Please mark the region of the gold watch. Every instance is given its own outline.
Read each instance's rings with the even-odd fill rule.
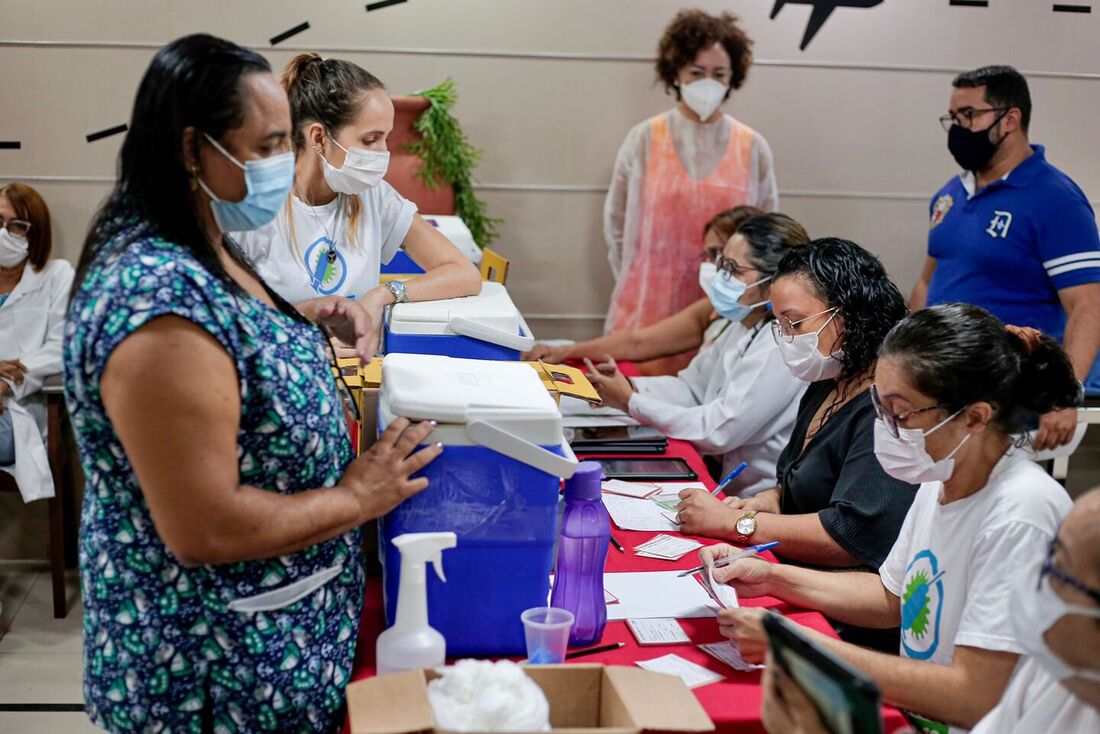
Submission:
[[[742,516],[738,518],[735,524],[735,529],[739,536],[746,539],[751,537],[757,530],[758,524],[755,518],[757,510],[748,510]]]

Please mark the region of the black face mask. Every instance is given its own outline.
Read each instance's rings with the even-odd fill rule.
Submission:
[[[960,167],[968,171],[980,171],[986,168],[997,150],[1003,138],[994,143],[990,140],[990,132],[1003,118],[1005,113],[1001,114],[989,128],[978,131],[969,130],[957,124],[952,125],[948,134],[948,149]]]

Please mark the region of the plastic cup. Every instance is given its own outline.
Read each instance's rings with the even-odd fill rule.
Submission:
[[[525,611],[520,615],[524,628],[529,664],[558,664],[564,661],[570,633],[574,620],[573,614],[567,610],[553,607],[536,607]]]

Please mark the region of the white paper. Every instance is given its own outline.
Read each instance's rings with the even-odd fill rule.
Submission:
[[[719,582],[714,579],[714,567],[710,566],[706,571],[705,577],[700,571],[699,577],[711,597],[722,609],[739,608],[739,601],[735,589],[731,586]]]
[[[657,493],[659,489],[656,485],[642,482],[628,482],[616,479],[603,481],[602,486],[603,492],[640,499],[645,499]]]
[[[712,617],[716,616],[718,606],[693,576],[678,577],[678,571],[655,572],[605,573],[604,578],[604,589],[619,599],[619,603],[607,607],[608,620],[669,617],[678,619]]]
[[[575,418],[599,419],[603,422],[578,424],[571,422],[565,425],[572,427],[579,425],[639,425],[623,411],[607,406],[593,406],[585,400],[570,396],[562,395],[559,405],[559,410],[563,416]],[[624,420],[630,422],[624,424]]]
[[[604,592],[604,596],[605,604],[611,605],[619,603],[619,599],[605,589]]]
[[[648,499],[638,499],[611,494],[603,494],[602,499],[604,504],[616,525],[623,530],[652,531],[678,531],[680,527],[667,516],[660,506]]]
[[[697,645],[701,650],[736,670],[747,672],[763,669],[764,665],[752,664],[744,661],[739,651],[728,642],[719,642],[715,643],[703,644]]]
[[[1082,440],[1088,425],[1087,423],[1079,423],[1070,442],[1062,446],[1052,449],[1048,449],[1041,451],[1037,451],[1032,448],[1030,443],[1025,450],[1029,453],[1032,460],[1037,462],[1046,461],[1071,455],[1076,451]],[[1031,441],[1034,441],[1038,432],[1036,429],[1028,434]]]
[[[702,543],[680,537],[676,537],[665,534],[661,534],[634,548],[636,555],[640,555],[675,561],[694,550],[702,547]]]
[[[665,509],[674,513],[681,500],[678,494],[685,489],[699,489],[706,490],[705,486],[698,482],[657,482],[653,484],[659,488],[658,493],[650,497],[650,500],[660,505]]]
[[[638,666],[651,671],[673,675],[680,677],[689,688],[694,688],[723,680],[723,676],[674,654],[669,654],[655,659],[636,662]]]
[[[655,619],[630,619],[626,620],[639,645],[657,645],[690,644],[690,640],[678,622],[671,618],[657,618]]]

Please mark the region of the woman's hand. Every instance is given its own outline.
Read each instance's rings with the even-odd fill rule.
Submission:
[[[727,537],[734,533],[734,525],[742,513],[738,510],[724,503],[707,490],[695,488],[682,490],[679,494],[681,501],[678,507],[677,519],[680,524],[680,531],[685,534],[712,537]]]
[[[722,501],[729,507],[743,511],[752,510],[759,512],[773,513],[777,514],[780,512],[779,501],[779,495],[777,489],[772,489],[760,493],[750,498],[746,499],[738,497],[728,497]]]
[[[543,343],[536,343],[530,351],[523,355],[524,361],[535,361],[540,360],[554,364],[560,364],[571,358],[571,350],[573,345],[551,345]]]
[[[764,697],[761,714],[765,729],[771,734],[829,734],[829,730],[823,725],[816,707],[801,688],[780,666],[776,665],[771,652],[767,655],[763,679]]]
[[[423,477],[412,479],[410,477],[440,455],[443,449],[441,444],[434,444],[411,454],[415,447],[424,443],[435,427],[435,422],[424,422],[413,425],[403,417],[392,422],[376,443],[350,464],[338,485],[353,495],[360,505],[362,522],[381,517],[406,499],[428,487],[428,480]]]
[[[633,384],[619,369],[615,361],[610,355],[606,355],[602,363],[595,365],[586,357],[584,361],[588,371],[587,377],[599,393],[604,405],[627,412],[630,399],[635,391]]]
[[[379,338],[379,329],[381,322],[381,309],[379,308],[376,315],[368,303],[355,301],[343,297],[331,296],[304,301],[294,305],[306,318],[320,326],[337,340],[345,349],[350,346],[354,348],[354,355],[349,355],[345,352],[336,356],[357,356],[365,362],[370,360],[377,349]]]
[[[24,379],[24,374],[29,370],[22,362],[17,359],[15,360],[0,360],[0,379],[6,379],[16,384],[22,383]]]
[[[769,642],[763,627],[762,621],[767,610],[759,607],[739,607],[720,610],[718,614],[719,630],[739,652],[746,662],[756,664],[763,663],[769,649]]]

